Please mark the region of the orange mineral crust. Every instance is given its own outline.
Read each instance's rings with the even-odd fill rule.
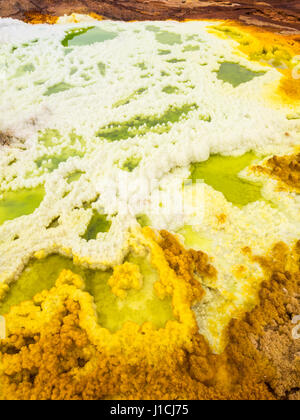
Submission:
[[[185,266],[185,259],[192,258],[181,252],[181,247],[173,236],[164,231],[159,235],[145,227],[145,242],[151,254],[151,262],[159,271],[160,279],[156,286],[157,293],[171,295],[175,321],[168,321],[165,327],[157,330],[148,322],[141,326],[128,322],[120,330],[113,334],[98,324],[92,296],[84,290],[85,285],[81,278],[69,271],[63,271],[51,290],[42,292],[29,301],[12,308],[6,317],[8,338],[1,341],[1,399],[102,399],[106,398],[139,399],[295,399],[300,386],[299,340],[292,337],[292,317],[300,313],[300,272],[299,268],[300,242],[291,250],[283,243],[276,244],[269,255],[261,257],[248,255],[262,266],[265,276],[260,295],[260,301],[254,310],[239,320],[233,320],[227,332],[229,344],[222,355],[213,354],[203,336],[198,333],[194,316],[191,309],[192,302],[202,297],[201,276],[217,275],[204,253],[199,254],[198,258],[193,257],[193,270]],[[200,277],[198,284],[192,278],[196,270]]]
[[[190,286],[194,292],[195,300],[200,301],[204,293],[198,280],[196,279],[194,274],[197,273],[202,276],[211,277],[216,277],[217,273],[214,267],[209,262],[208,255],[200,251],[196,251],[192,249],[187,250],[178,242],[174,236],[167,231],[165,230],[160,232],[161,238],[159,244],[163,251],[165,258],[169,265],[179,277],[183,278]]]
[[[58,18],[58,16],[54,16],[46,14],[41,14],[37,12],[26,12],[25,15],[24,21],[31,24],[40,24],[45,23],[50,24],[54,24],[57,22]]]
[[[254,171],[262,173],[274,178],[280,182],[280,187],[293,191],[298,192],[300,191],[300,153],[287,156],[273,156],[272,158],[268,159],[264,166],[257,166],[253,167]]]

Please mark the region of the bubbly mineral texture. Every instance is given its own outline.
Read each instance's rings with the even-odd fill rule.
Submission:
[[[126,22],[103,20],[97,15],[73,15],[57,18],[47,17],[48,24],[33,25],[11,19],[0,19],[0,312],[6,322],[6,338],[0,341],[0,382],[2,399],[192,398],[200,399],[299,399],[299,258],[300,218],[299,171],[300,117],[300,47],[298,34],[283,35],[229,21],[145,22]],[[32,21],[38,22],[40,15],[31,15]]]

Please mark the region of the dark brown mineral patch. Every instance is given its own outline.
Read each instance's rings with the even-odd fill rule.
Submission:
[[[6,132],[4,132],[0,131],[0,146],[4,146],[11,145],[11,144],[13,141],[13,137],[10,133]]]

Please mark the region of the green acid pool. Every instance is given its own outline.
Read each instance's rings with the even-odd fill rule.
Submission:
[[[44,186],[40,186],[33,189],[23,189],[14,191],[4,192],[3,198],[0,202],[0,225],[6,221],[15,219],[21,216],[32,214],[39,206],[43,199],[45,194]]]
[[[263,71],[255,72],[237,63],[231,62],[222,62],[217,73],[218,79],[231,84],[234,88],[242,84],[250,81],[256,77],[262,76],[266,73]]]
[[[95,240],[100,232],[104,233],[109,231],[111,225],[111,221],[107,219],[107,215],[98,213],[95,209],[93,213],[92,217],[86,230],[86,231],[82,237],[84,239],[87,241],[91,240]]]
[[[63,39],[62,44],[65,47],[90,45],[97,42],[102,42],[116,38],[119,35],[116,33],[111,31],[107,31],[98,27],[85,27],[87,28],[73,29],[68,31],[66,37]]]
[[[249,181],[240,177],[239,173],[244,169],[256,161],[258,158],[252,151],[241,156],[236,157],[217,155],[212,155],[206,162],[193,163],[191,166],[191,179],[195,182],[198,180],[202,180],[207,184],[211,186],[216,190],[222,192],[226,199],[235,205],[241,207],[253,202],[264,199],[261,194],[262,185],[258,183]]]

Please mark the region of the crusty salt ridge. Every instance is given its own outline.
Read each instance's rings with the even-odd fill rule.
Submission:
[[[182,199],[181,183],[189,176],[190,162],[206,160],[213,153],[240,155],[251,149],[261,154],[289,153],[299,141],[299,120],[289,120],[290,106],[270,102],[269,93],[276,88],[282,75],[274,68],[254,63],[235,53],[235,41],[221,40],[206,31],[209,22],[94,22],[93,26],[116,33],[116,38],[90,45],[64,47],[61,43],[67,30],[92,26],[90,22],[55,26],[42,25],[32,26],[9,19],[0,19],[0,29],[2,76],[0,90],[0,130],[10,132],[26,141],[26,151],[19,148],[2,148],[0,158],[0,172],[1,192],[44,184],[46,193],[43,201],[34,214],[5,222],[0,228],[0,280],[9,283],[21,272],[30,258],[57,252],[74,257],[75,262],[102,269],[120,263],[128,251],[132,241],[140,235],[135,215],[147,213],[155,228],[175,231],[186,224],[192,224],[210,243],[209,253],[218,272],[217,284],[207,284],[207,297],[196,309],[200,329],[218,351],[222,343],[220,332],[231,317],[253,302],[256,288],[253,279],[261,274],[260,268],[241,253],[241,247],[250,246],[254,253],[265,254],[275,241],[283,240],[290,244],[300,236],[299,197],[295,194],[278,192],[274,181],[262,178],[264,183],[263,196],[274,203],[274,207],[263,201],[250,204],[240,209],[227,202],[222,194],[205,185],[196,192],[203,202],[203,212],[181,213],[175,205]],[[171,106],[179,108],[190,105],[190,109],[176,122],[139,132],[119,141],[109,142],[96,136],[101,128],[117,122],[121,124],[138,115],[161,117]],[[236,62],[253,71],[263,71],[267,73],[234,88],[218,79],[216,73],[222,61]],[[109,231],[88,242],[81,238],[89,224],[93,209],[106,213],[113,223]],[[66,149],[74,155],[50,173],[35,163],[45,156],[59,156]],[[57,130],[59,134],[50,146],[42,143],[41,138],[46,129]],[[130,156],[141,160],[131,173],[122,169]],[[164,31],[175,33],[171,46],[155,35]],[[241,265],[247,267],[242,281],[237,281],[234,269]],[[68,176],[78,170],[85,172],[78,180],[68,184]],[[46,95],[50,88],[64,82],[66,90]],[[59,215],[59,227],[45,229]],[[226,214],[226,223],[219,225],[217,215]],[[199,47],[199,50],[184,51],[186,46]],[[91,209],[84,208],[83,202],[91,202]],[[244,177],[254,177],[250,172],[244,171]],[[174,207],[168,206],[171,196]]]

